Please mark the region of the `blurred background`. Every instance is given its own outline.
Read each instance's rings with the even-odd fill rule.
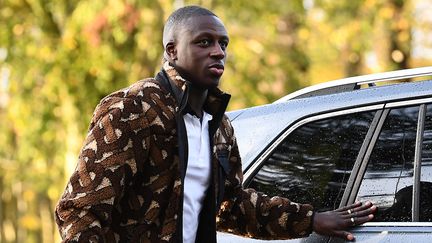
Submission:
[[[54,221],[53,210],[76,163],[76,159],[86,133],[93,110],[101,98],[140,79],[152,76],[160,69],[162,53],[162,30],[164,21],[173,10],[184,5],[197,4],[211,9],[224,21],[231,38],[226,70],[222,80],[222,88],[233,95],[230,110],[268,103],[290,92],[312,84],[350,76],[432,65],[432,16],[426,12],[432,8],[431,0],[263,0],[259,1],[241,0],[203,0],[199,1],[159,0],[95,0],[79,1],[57,0],[0,0],[0,242],[60,242]]]

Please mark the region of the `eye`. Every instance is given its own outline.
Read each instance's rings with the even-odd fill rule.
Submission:
[[[228,41],[220,41],[219,44],[224,51],[226,49],[228,45]]]
[[[198,44],[203,47],[206,47],[210,46],[211,42],[209,39],[203,39],[199,41]]]

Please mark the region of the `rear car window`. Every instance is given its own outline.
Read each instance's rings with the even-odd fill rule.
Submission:
[[[412,106],[392,109],[386,119],[370,157],[365,174],[361,183],[357,197],[358,200],[369,200],[375,203],[378,207],[378,211],[373,221],[382,222],[409,222],[413,221],[412,212],[414,173],[414,159],[418,125],[419,106]],[[421,172],[419,190],[420,188],[420,195],[419,222],[432,222],[432,104],[427,105],[424,127],[423,138],[421,146],[421,161],[420,165]]]
[[[291,133],[283,140],[263,163],[251,181],[249,186],[270,196],[283,196],[295,202],[312,204],[317,211],[324,211],[334,209],[339,206],[345,187],[362,144],[376,111],[369,111],[339,116],[311,122],[300,127]]]

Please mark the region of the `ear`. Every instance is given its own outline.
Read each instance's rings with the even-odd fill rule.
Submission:
[[[171,61],[173,61],[177,60],[177,53],[176,46],[174,42],[171,41],[167,43],[165,47],[165,54],[167,59]]]

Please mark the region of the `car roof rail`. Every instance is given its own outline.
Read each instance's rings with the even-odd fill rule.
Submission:
[[[432,66],[427,66],[429,67],[424,67],[400,70],[380,73],[371,74],[359,76],[352,77],[321,83],[304,88],[289,94],[275,101],[274,103],[278,103],[294,99],[317,96],[322,95],[338,93],[361,89],[362,88],[375,86],[379,83],[392,82],[414,78],[428,76],[432,76]]]

